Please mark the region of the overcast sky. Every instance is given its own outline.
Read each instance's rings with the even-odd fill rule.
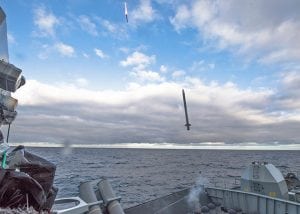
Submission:
[[[296,0],[214,0],[127,0],[129,24],[124,17],[124,1],[114,0],[27,0],[2,0],[1,5],[7,15],[10,62],[22,69],[27,82],[14,96],[19,100],[18,115],[12,126],[10,142],[36,142],[59,143],[66,141],[79,144],[98,144],[130,145],[130,144],[179,146],[189,148],[202,145],[211,148],[228,145],[237,148],[249,148],[246,146],[272,146],[269,148],[300,148],[300,98],[300,1]],[[185,121],[181,93],[183,87],[186,91],[191,128],[189,132],[184,129]]]

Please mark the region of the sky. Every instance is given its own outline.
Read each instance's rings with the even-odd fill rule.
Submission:
[[[235,148],[239,149],[260,148],[300,149],[300,41],[300,1],[294,0],[127,0],[129,23],[124,17],[124,1],[116,0],[1,0],[0,4],[7,16],[9,56],[10,63],[22,69],[27,83],[12,96],[18,99],[18,115],[11,128],[10,142],[27,143],[57,144],[67,142],[74,144],[150,148],[158,147],[171,148]],[[188,132],[184,126],[185,122],[181,91],[183,87],[186,92],[191,128]],[[1,127],[4,132],[8,127]]]

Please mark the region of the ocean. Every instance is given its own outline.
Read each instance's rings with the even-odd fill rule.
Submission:
[[[289,172],[300,173],[300,151],[246,151],[224,150],[191,150],[139,149],[101,149],[77,148],[67,152],[62,148],[25,148],[29,151],[47,159],[57,165],[55,186],[59,188],[58,197],[77,196],[79,183],[83,181],[92,181],[96,184],[100,179],[105,178],[109,179],[117,195],[122,197],[121,201],[124,208],[130,207],[192,186],[200,179],[209,185],[224,187],[232,187],[241,174],[244,168],[254,161],[268,162],[274,164],[285,174]]]

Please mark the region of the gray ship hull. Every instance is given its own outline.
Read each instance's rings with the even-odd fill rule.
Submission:
[[[215,204],[221,204],[213,208],[207,213],[226,213],[235,211],[237,213],[283,214],[287,213],[290,214],[300,214],[300,204],[296,202],[271,197],[253,193],[236,190],[207,187],[205,191],[207,198],[203,197],[199,197],[199,202],[202,207],[212,202]],[[185,190],[160,198],[154,200],[125,210],[125,214],[135,214],[139,213],[148,214],[168,214],[197,213],[197,205],[189,203],[189,189],[185,189]],[[198,212],[200,213],[201,208]]]
[[[259,214],[300,214],[300,203],[267,196],[249,192],[245,192],[240,190],[227,189],[211,187],[206,187],[198,196],[196,202],[189,202],[190,193],[191,189],[186,189],[151,201],[129,208],[125,209],[123,213],[130,214],[166,214],[211,213],[236,213]],[[81,204],[84,206],[79,209],[74,207],[64,211],[58,211],[58,213],[64,214],[68,213],[79,214],[88,212],[90,204]],[[200,209],[206,207],[207,212],[202,211],[206,209]],[[209,204],[214,204],[214,207],[210,207]]]

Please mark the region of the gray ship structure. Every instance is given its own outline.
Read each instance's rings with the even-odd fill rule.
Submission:
[[[231,189],[206,186],[197,186],[180,191],[127,209],[122,209],[120,202],[121,198],[116,196],[107,180],[102,180],[98,183],[96,192],[91,182],[87,182],[80,184],[79,190],[80,194],[79,197],[63,198],[56,200],[52,211],[59,214],[81,214],[85,213],[94,214],[125,214],[158,214],[209,213],[213,214],[222,213],[228,213],[232,214],[236,213],[259,214],[300,214],[300,182],[294,173],[288,173],[285,178],[280,171],[272,164],[266,163],[252,162],[244,171],[240,179],[240,185]]]
[[[99,181],[96,187],[89,181],[79,184],[79,197],[60,198],[56,199],[57,188],[53,184],[56,166],[44,159],[25,150],[21,145],[9,152],[8,135],[6,141],[0,131],[0,213],[31,213],[32,208],[40,213],[75,214],[170,214],[199,213],[232,213],[289,214],[300,214],[300,182],[295,174],[290,173],[285,176],[272,164],[255,162],[251,163],[243,172],[240,179],[240,185],[232,189],[213,186],[196,186],[129,208],[123,209],[120,202],[121,198],[115,194],[108,180],[104,179]],[[11,92],[15,92],[20,87],[25,84],[25,79],[21,74],[22,70],[9,63],[8,58],[6,15],[0,6],[0,125],[8,125],[8,134],[10,126],[17,114],[15,110],[18,101],[11,96]],[[191,125],[188,119],[185,94],[182,90],[186,119],[186,126],[188,131]],[[24,211],[12,211],[23,207]],[[9,212],[1,209],[11,209]]]

